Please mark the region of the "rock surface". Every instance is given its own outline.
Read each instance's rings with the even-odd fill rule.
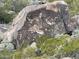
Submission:
[[[63,1],[53,1],[55,2],[39,5],[33,5],[25,7],[17,16],[17,17],[14,18],[13,21],[12,25],[7,32],[4,33],[4,40],[2,41],[8,40],[6,41],[11,42],[16,39],[20,45],[20,42],[21,44],[23,40],[25,40],[29,42],[30,43],[34,38],[35,40],[37,36],[43,35],[47,35],[53,37],[54,37],[58,34],[60,34],[70,31],[67,24],[68,24],[69,16],[67,3],[66,3]]]
[[[10,51],[14,50],[14,45],[11,43],[1,43],[0,46],[0,51],[3,51],[5,49]]]
[[[69,25],[71,31],[72,30],[73,31],[71,37],[74,38],[79,38],[79,15],[76,15],[72,17],[71,18]]]
[[[76,15],[72,17],[71,18],[69,25],[70,28],[73,32],[75,29],[79,29],[79,15]]]
[[[79,29],[75,29],[72,33],[72,36],[70,37],[78,39],[79,37]]]

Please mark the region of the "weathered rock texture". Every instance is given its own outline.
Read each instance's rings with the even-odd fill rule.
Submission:
[[[72,17],[71,18],[69,25],[71,26],[69,26],[73,32],[72,31],[72,36],[70,37],[75,38],[77,38],[78,40],[79,36],[79,15],[76,15]]]
[[[79,29],[79,15],[74,15],[76,16],[71,17],[70,24],[72,26],[70,26],[72,30]]]
[[[55,2],[39,5],[33,5],[25,7],[17,16],[17,17],[13,19],[13,21],[12,25],[7,32],[4,33],[4,40],[2,42],[8,41],[6,42],[11,42],[15,39],[18,39],[16,40],[20,43],[22,43],[23,40],[26,40],[30,43],[34,38],[35,40],[37,36],[44,35],[48,35],[52,37],[53,37],[58,34],[64,33],[69,31],[69,29],[67,25],[68,24],[69,16],[68,12],[68,8],[67,4],[63,1],[55,1]]]

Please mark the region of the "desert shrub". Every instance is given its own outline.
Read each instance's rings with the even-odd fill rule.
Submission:
[[[71,15],[72,16],[76,14],[79,14],[79,2],[78,4],[79,0],[65,0],[68,4],[69,6],[69,10],[71,11],[69,11]]]
[[[79,52],[79,39],[74,39],[76,40],[73,40],[69,43],[64,46],[62,52],[63,50],[63,54],[67,55],[65,56],[70,56],[74,55]]]
[[[7,51],[9,50],[4,49],[3,51],[0,51],[0,59],[11,59],[12,57],[13,52]]]
[[[37,38],[37,42],[38,46],[37,44],[38,48],[40,48],[42,52],[42,53],[46,54],[50,56],[51,54],[51,56],[55,55],[59,56],[57,55],[62,56],[62,55],[65,56],[70,56],[79,51],[79,42],[78,44],[79,40],[77,39],[71,39],[71,37],[67,35],[65,35],[55,38],[53,38],[49,37],[49,38],[45,36],[41,37],[38,39]]]
[[[23,51],[23,55],[22,56],[23,58],[34,57],[36,56],[35,51],[35,49],[30,47],[26,47],[28,48],[24,48]]]
[[[0,23],[8,23],[12,21],[16,14],[18,14],[18,12],[20,12],[27,4],[27,0],[2,0],[4,1],[0,1],[5,5],[2,7],[0,7]],[[15,12],[15,14],[11,14],[7,13],[10,12],[11,11]]]
[[[57,52],[55,52],[57,47],[58,47],[62,45],[66,43],[64,42],[68,41],[66,39],[70,36],[63,35],[65,36],[62,36],[57,38],[53,38],[46,36],[41,37],[37,39],[37,43],[38,49],[39,47],[42,51],[42,53],[44,53],[48,55],[53,55]]]

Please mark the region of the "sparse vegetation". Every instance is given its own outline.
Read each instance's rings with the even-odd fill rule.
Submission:
[[[11,52],[5,50],[1,52],[0,51],[0,55],[1,59],[8,57],[6,58],[10,59],[14,59],[12,58],[17,59],[23,59],[28,58],[32,59],[30,58],[38,59],[47,58],[51,56],[54,56],[55,54],[56,57],[61,56],[73,56],[73,54],[75,54],[79,52],[79,39],[71,39],[70,36],[66,35],[62,35],[64,36],[61,36],[57,38],[53,38],[46,36],[42,36],[37,39],[38,48],[40,48],[42,52],[42,55],[40,56],[36,56],[35,51],[36,50],[32,48],[28,46],[29,47],[25,47],[21,49]]]
[[[9,51],[5,50],[0,52],[0,59],[29,59],[27,58],[32,59],[48,59],[48,57],[53,56],[57,57],[60,56],[60,57],[65,56],[72,56],[79,52],[79,39],[73,39],[69,36],[68,35],[64,35],[56,38],[54,38],[47,36],[45,36],[37,37],[36,41],[37,43],[37,47],[41,50],[41,54],[43,55],[39,56],[36,56],[35,49],[34,49],[30,47],[29,48],[27,44],[27,48],[24,42],[24,44],[21,45],[23,46],[19,49],[13,51]],[[26,4],[27,2],[27,0],[26,1],[24,0],[20,0],[18,3],[18,0],[17,0],[17,4],[16,2],[14,9],[12,6],[12,1],[10,0],[6,0],[4,7],[0,7],[0,23],[7,23],[11,22],[15,15],[16,14],[24,7],[28,4]],[[69,12],[71,15],[72,16],[79,13],[79,0],[65,0],[69,5],[70,12],[69,10]],[[5,12],[7,11],[13,11],[16,13],[13,14],[9,14]],[[49,0],[50,2],[55,0]]]

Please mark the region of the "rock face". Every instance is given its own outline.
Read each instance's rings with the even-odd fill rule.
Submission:
[[[58,34],[61,34],[69,31],[68,25],[66,24],[68,24],[69,16],[68,12],[68,8],[67,4],[63,1],[55,1],[55,2],[39,5],[33,5],[25,7],[18,15],[14,20],[13,18],[13,22],[12,25],[7,32],[4,33],[5,38],[4,39],[3,41],[7,41],[6,40],[11,42],[12,41],[15,39],[20,43],[18,44],[22,43],[23,40],[26,40],[30,43],[34,38],[35,40],[37,36],[43,35],[47,35],[53,37],[54,37]]]
[[[74,15],[76,16],[71,17],[70,23],[70,27],[73,32],[72,33],[72,37],[75,38],[79,38],[79,15]]]
[[[70,23],[70,26],[69,26],[72,31],[76,30],[74,29],[79,29],[79,15],[76,15],[72,17],[71,18],[69,25]]]
[[[28,0],[29,4],[30,5],[41,4],[43,4],[47,2],[47,0]]]

